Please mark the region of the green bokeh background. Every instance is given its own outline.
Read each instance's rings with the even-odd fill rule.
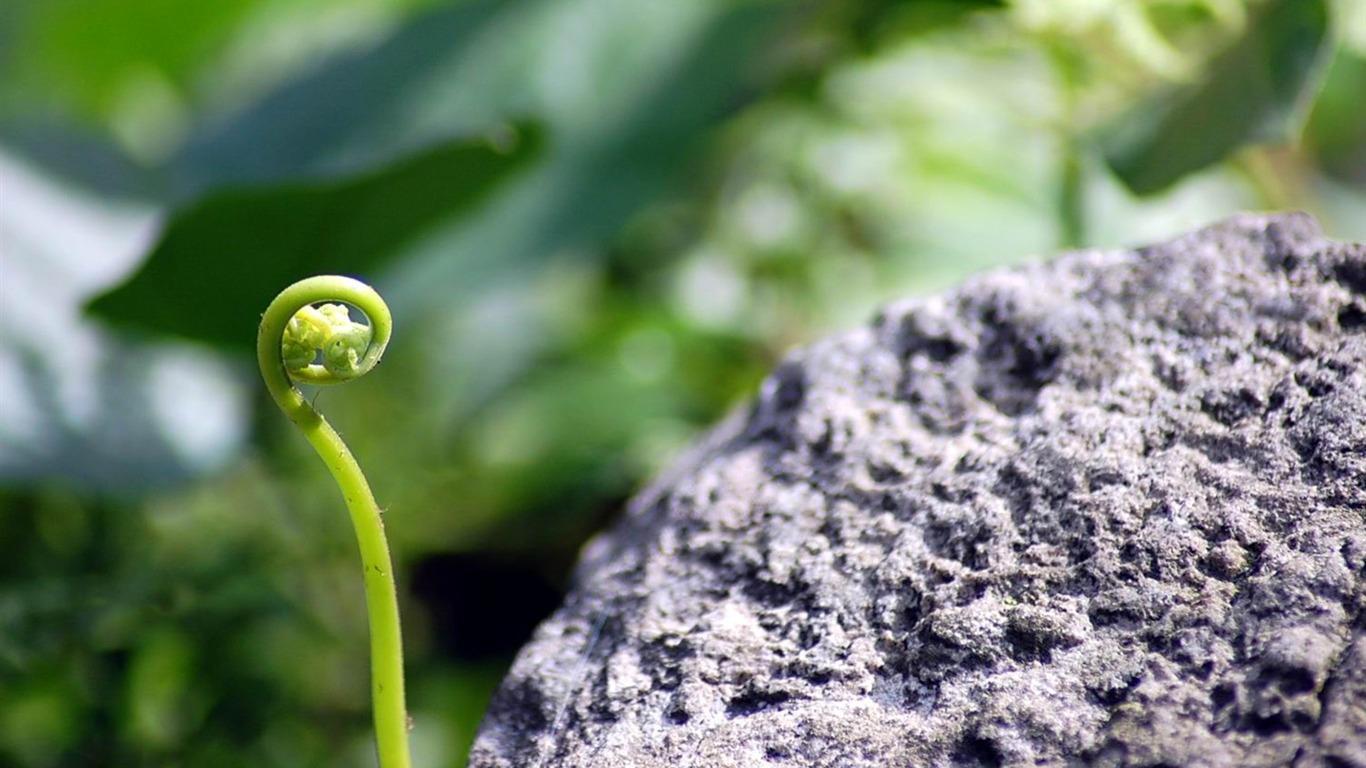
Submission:
[[[712,422],[745,403],[788,348],[868,319],[880,302],[940,289],[977,270],[1070,248],[1137,246],[1245,210],[1304,208],[1336,238],[1366,240],[1366,7],[1364,0],[802,0],[463,0],[9,0],[0,11],[0,543],[0,764],[20,766],[371,766],[365,615],[351,530],[326,473],[257,387],[250,354],[258,312],[290,280],[320,271],[353,274],[376,284],[396,311],[396,340],[377,372],[315,401],[351,443],[383,504],[401,579],[417,766],[461,766],[487,698],[521,643],[569,585],[576,551]]]

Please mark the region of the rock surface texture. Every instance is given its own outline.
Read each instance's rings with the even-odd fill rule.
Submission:
[[[496,695],[471,755],[473,768],[909,768],[921,766],[1366,766],[1366,248],[1325,240],[1308,216],[1241,217],[1146,250],[1068,254],[1045,264],[987,274],[946,295],[886,307],[872,324],[796,351],[769,378],[752,408],[729,421],[668,476],[638,498],[621,524],[588,546],[566,605],[537,631]]]

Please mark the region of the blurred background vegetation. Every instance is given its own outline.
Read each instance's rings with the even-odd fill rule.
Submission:
[[[372,766],[364,606],[350,526],[322,467],[263,396],[249,355],[260,310],[290,280],[320,271],[354,274],[376,283],[396,311],[397,340],[375,374],[316,399],[367,468],[387,516],[401,580],[418,766],[460,766],[487,697],[530,629],[558,603],[580,544],[619,514],[628,496],[708,425],[745,399],[790,346],[866,320],[880,301],[940,289],[973,270],[1069,248],[1139,245],[1246,209],[1305,208],[1337,238],[1366,240],[1366,0],[685,0],[6,0],[0,11],[0,542],[0,764],[19,766]]]

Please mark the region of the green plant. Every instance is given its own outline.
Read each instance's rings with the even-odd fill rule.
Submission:
[[[405,701],[401,633],[394,573],[381,513],[360,467],[338,434],[295,386],[295,382],[313,385],[340,384],[365,374],[377,364],[390,337],[392,323],[388,308],[377,292],[358,280],[337,276],[317,276],[294,283],[279,294],[263,314],[258,333],[257,357],[267,389],[286,416],[298,427],[330,471],[347,504],[361,553],[370,629],[373,710],[381,768],[409,768],[408,723]],[[353,322],[348,305],[364,313],[367,323]]]

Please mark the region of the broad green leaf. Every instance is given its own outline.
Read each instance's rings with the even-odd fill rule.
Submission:
[[[254,342],[254,328],[263,308],[281,288],[300,278],[319,273],[373,273],[404,244],[433,227],[469,213],[502,182],[538,155],[542,141],[540,128],[525,126],[511,130],[512,146],[504,149],[485,139],[458,142],[424,152],[378,172],[341,181],[224,191],[212,194],[173,217],[155,250],[129,282],[92,302],[91,309],[106,318],[156,332],[182,336],[230,347],[246,348]]]
[[[429,319],[419,324],[430,332],[420,343],[431,379],[442,383],[423,400],[439,423],[453,425],[485,408],[488,398],[504,392],[548,353],[547,340],[556,336],[508,323],[504,314],[497,323],[486,322],[487,299],[538,279],[548,268],[597,270],[620,232],[637,213],[705,174],[701,156],[712,131],[752,97],[749,80],[790,9],[782,3],[688,3],[657,6],[648,19],[631,13],[635,0],[587,0],[571,6],[560,4],[546,21],[546,42],[531,72],[592,72],[591,84],[571,99],[563,91],[565,79],[525,83],[528,90],[544,89],[538,100],[557,123],[556,141],[544,160],[518,180],[485,211],[421,240],[387,276],[384,289],[396,312]],[[490,333],[532,333],[517,341],[491,342]],[[467,373],[471,357],[480,353],[478,375]]]
[[[1362,159],[1366,154],[1366,121],[1362,114],[1366,101],[1366,49],[1356,55],[1345,45],[1339,47],[1326,75],[1323,89],[1316,101],[1305,131],[1305,141],[1324,173],[1348,185],[1361,187],[1366,178],[1366,165]],[[1366,220],[1358,214],[1359,230],[1366,227]],[[1339,238],[1352,239],[1350,234],[1338,231]],[[1366,4],[1362,4],[1363,15],[1366,16]],[[1365,17],[1362,26],[1366,27]]]
[[[73,118],[116,134],[125,144],[158,143],[157,137],[135,135],[147,129],[160,134],[173,149],[186,120],[199,111],[216,112],[247,101],[303,70],[313,69],[319,56],[370,45],[382,32],[440,0],[172,0],[7,0],[0,16],[0,116],[46,117],[55,126]]]
[[[1243,37],[1211,62],[1204,78],[1188,86],[1164,92],[1104,129],[1099,140],[1106,162],[1135,194],[1147,195],[1162,191],[1189,174],[1215,163],[1245,144],[1292,140],[1298,136],[1306,117],[1308,103],[1320,84],[1324,61],[1331,43],[1325,0],[1269,0],[1252,19]]]
[[[12,24],[0,13],[0,141],[54,174],[103,192],[180,205],[221,186],[316,181],[367,172],[530,113],[520,90],[498,88],[507,78],[490,69],[488,49],[496,40],[512,57],[525,57],[533,43],[516,21],[536,0],[474,0],[444,3],[418,15],[373,45],[347,44],[342,51],[299,74],[300,64],[259,65],[275,86],[235,109],[223,106],[260,92],[223,82],[192,95],[188,81],[208,80],[235,23],[249,36],[252,16],[238,12],[260,0],[213,0],[197,12],[166,6],[165,0],[138,0],[133,20],[156,15],[157,23],[102,25],[103,15],[114,14],[122,0],[97,0],[99,24],[83,21],[84,4],[67,0],[54,5],[21,0],[27,10]],[[128,100],[143,79],[160,84],[175,103],[170,126],[134,116],[136,104],[88,124],[74,122],[66,112],[101,113],[98,101]],[[269,27],[271,34],[289,40],[305,0],[280,0],[274,10],[286,16]],[[369,0],[328,1],[322,23],[333,23]],[[396,0],[384,11],[381,31],[391,15],[403,16],[434,0]],[[134,142],[171,146],[170,155],[130,153],[129,136]],[[205,26],[215,32],[190,51],[173,30],[184,30],[198,41]],[[285,47],[307,49],[329,35],[315,32]],[[236,40],[233,48],[270,47],[260,41]],[[160,141],[154,134],[170,129],[177,138]],[[51,36],[52,42],[30,56],[28,50]],[[4,48],[8,36],[18,41],[17,52]],[[72,91],[76,83],[90,90],[83,95]],[[179,59],[163,49],[181,51]]]
[[[242,112],[221,123],[200,123],[170,165],[180,195],[195,194],[215,185],[285,183],[297,178],[341,177],[366,172],[483,129],[499,121],[531,113],[516,91],[497,91],[497,109],[482,107],[482,94],[472,97],[463,88],[472,73],[497,85],[502,79],[489,70],[483,50],[493,37],[514,52],[523,52],[528,41],[514,21],[529,0],[473,0],[440,6],[413,19],[375,47],[338,56],[319,69],[283,85]]]
[[[281,187],[214,193],[174,217],[145,268],[123,288],[95,302],[94,311],[112,320],[228,346],[249,345],[256,315],[281,284],[308,272],[385,270],[398,289],[390,298],[413,312],[451,303],[525,270],[529,263],[566,248],[599,247],[633,214],[685,175],[706,131],[744,101],[746,78],[766,36],[785,13],[780,4],[713,2],[660,7],[647,16],[633,17],[625,0],[589,0],[579,3],[475,1],[429,14],[365,56],[346,58],[269,98],[214,136],[191,142],[178,166],[189,178],[281,183]],[[504,120],[511,114],[543,114],[556,140],[543,161],[480,215],[468,218],[442,212],[462,202],[446,199],[450,182],[476,186],[480,177],[464,157],[441,163],[439,151],[416,157],[371,179],[299,186],[290,179],[345,179],[350,172],[388,162],[399,147],[424,147],[445,135]]]
[[[393,275],[396,300],[419,309],[436,309],[479,293],[502,276],[522,274],[555,253],[601,254],[633,214],[702,174],[698,161],[711,132],[753,95],[748,81],[789,10],[782,2],[688,3],[660,6],[649,20],[630,16],[635,0],[593,0],[576,5],[573,26],[553,17],[548,19],[547,45],[531,72],[572,70],[593,72],[593,81],[576,100],[554,92],[541,93],[538,100],[559,129],[553,151],[481,217],[462,221],[423,241],[407,256],[401,272]],[[563,80],[525,84],[546,91]],[[566,26],[577,32],[571,39],[558,39]],[[565,16],[565,7],[550,9]]]
[[[8,66],[0,80],[0,93],[8,97],[6,108],[56,105],[63,111],[99,118],[117,113],[130,98],[139,78],[155,80],[173,98],[186,99],[203,64],[226,45],[234,31],[267,3],[262,0],[205,0],[189,3],[161,0],[6,0],[6,13],[0,13],[0,28],[10,33]]]

